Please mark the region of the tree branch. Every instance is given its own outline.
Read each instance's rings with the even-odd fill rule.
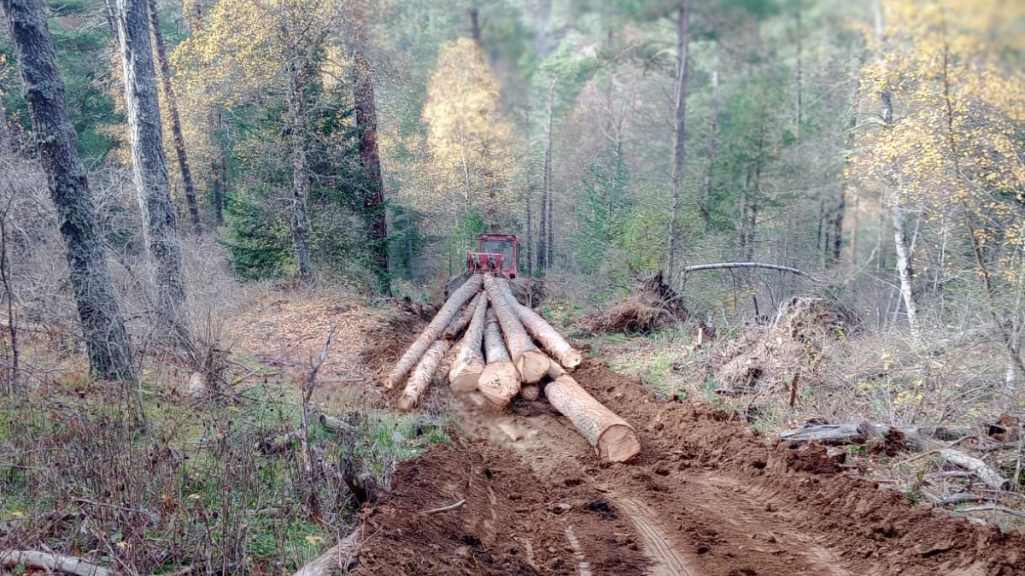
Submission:
[[[721,263],[704,264],[688,266],[683,269],[684,274],[692,272],[721,269],[755,268],[781,271],[807,277],[807,274],[795,268],[787,266],[773,264],[754,262],[723,262]]]

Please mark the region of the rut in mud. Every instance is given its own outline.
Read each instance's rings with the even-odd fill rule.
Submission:
[[[599,464],[586,442],[544,402],[516,402],[509,414],[488,413],[469,397],[452,398],[446,387],[432,387],[430,405],[444,405],[456,415],[458,432],[453,446],[438,448],[400,467],[393,495],[366,515],[368,533],[358,574],[616,574],[762,576],[805,574],[850,575],[928,574],[993,575],[1025,574],[1025,536],[1008,534],[911,503],[904,496],[847,474],[818,446],[794,450],[773,446],[733,415],[692,403],[659,401],[635,380],[612,372],[600,362],[589,361],[574,374],[580,384],[637,428],[644,446],[640,457],[628,464]],[[461,500],[465,503],[445,512],[423,513]],[[390,359],[375,355],[364,358],[385,365]]]

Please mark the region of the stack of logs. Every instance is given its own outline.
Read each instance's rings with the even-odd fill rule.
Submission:
[[[627,461],[641,451],[635,429],[592,397],[568,374],[582,362],[582,356],[541,316],[516,300],[506,279],[488,274],[475,274],[454,291],[433,319],[395,365],[384,385],[390,389],[407,382],[398,404],[401,410],[410,410],[415,406],[439,369],[450,360],[447,379],[452,390],[460,393],[479,392],[496,411],[501,411],[518,395],[528,400],[538,400],[542,395],[555,409],[568,418],[593,447],[602,460],[616,462]]]

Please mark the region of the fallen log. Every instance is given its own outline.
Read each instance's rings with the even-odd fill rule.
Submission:
[[[945,461],[971,472],[987,486],[995,490],[1004,490],[1008,488],[1010,484],[1009,480],[1005,478],[998,472],[979,459],[968,455],[962,452],[949,448],[939,449],[939,453]]]
[[[454,291],[439,311],[410,347],[406,351],[394,367],[385,382],[385,387],[389,389],[400,383],[426,352],[439,337],[453,320],[462,306],[481,290],[481,278],[480,274],[474,274],[458,289]]]
[[[352,425],[339,418],[321,413],[318,417],[320,424],[329,431],[337,434],[342,433],[352,433],[356,431],[356,428]]]
[[[577,429],[593,447],[601,460],[612,462],[625,462],[637,455],[641,448],[638,436],[632,426],[592,397],[569,375],[563,374],[545,386],[546,398],[552,406],[571,421]]]
[[[505,279],[496,279],[496,282],[525,328],[544,348],[557,361],[568,370],[574,370],[582,361],[582,354],[573,348],[545,319],[530,308],[519,303],[512,293],[508,283]]]
[[[546,374],[550,362],[547,356],[538,350],[531,340],[518,316],[513,310],[501,287],[500,282],[490,274],[486,274],[484,278],[484,286],[501,328],[510,355],[524,383],[536,383]]]
[[[468,327],[471,322],[477,306],[481,300],[486,300],[486,295],[481,291],[476,294],[470,301],[460,312],[456,319],[446,327],[442,335],[445,339],[454,340]]]
[[[299,569],[293,576],[328,576],[339,572],[348,574],[348,570],[355,563],[361,543],[362,535],[362,526],[357,526],[350,534],[316,558]]]
[[[481,394],[492,406],[500,409],[505,407],[520,390],[520,376],[505,346],[494,309],[489,307],[486,313],[484,332],[484,348],[486,364],[478,379],[477,387]]]
[[[459,351],[449,372],[449,383],[453,391],[460,392],[470,392],[477,389],[478,381],[485,366],[482,347],[488,299],[481,294],[474,300],[476,307],[468,327],[459,345]]]
[[[398,404],[400,410],[407,411],[415,407],[423,393],[431,382],[433,374],[438,367],[450,346],[450,341],[442,339],[434,342],[423,355],[407,382]]]
[[[899,427],[863,421],[834,424],[813,421],[809,421],[799,428],[781,432],[778,439],[785,443],[795,445],[813,442],[829,445],[864,444],[871,441],[897,441],[905,448],[911,450],[926,450],[935,438],[934,431],[942,431],[942,428]]]
[[[13,568],[18,566],[50,572],[59,572],[79,576],[113,576],[113,571],[75,557],[68,556],[38,551],[18,550],[0,551],[0,567]]]

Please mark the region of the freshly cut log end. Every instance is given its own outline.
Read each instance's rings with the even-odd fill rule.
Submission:
[[[398,404],[400,410],[407,411],[415,407],[423,393],[429,385],[435,372],[442,360],[450,345],[449,341],[442,339],[434,342],[424,354],[408,381]]]
[[[485,368],[484,363],[476,360],[463,365],[458,371],[453,370],[449,376],[449,383],[452,390],[459,393],[471,392],[477,389],[479,380]]]
[[[545,387],[546,398],[556,410],[568,418],[591,445],[602,460],[612,462],[625,462],[637,455],[641,448],[638,436],[633,428],[624,420],[612,412],[591,396],[570,376],[562,375]]]
[[[523,382],[527,384],[537,383],[548,373],[551,362],[549,358],[543,353],[537,350],[528,350],[521,354],[516,361],[516,365]]]
[[[524,399],[529,401],[533,401],[538,399],[540,395],[540,390],[539,386],[535,384],[522,386],[520,394]]]
[[[450,323],[458,321],[457,315],[464,304],[480,292],[482,281],[480,274],[475,274],[453,293],[424,330],[398,361],[384,383],[386,389],[390,389],[398,385],[413,368],[434,342],[438,340]]]
[[[512,399],[520,392],[520,378],[515,366],[512,362],[494,362],[486,365],[478,380],[477,389],[493,408],[500,410],[507,406]]]

